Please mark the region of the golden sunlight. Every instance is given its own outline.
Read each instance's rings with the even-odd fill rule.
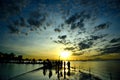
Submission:
[[[70,52],[66,51],[62,51],[60,54],[60,57],[63,59],[68,59],[70,55]]]

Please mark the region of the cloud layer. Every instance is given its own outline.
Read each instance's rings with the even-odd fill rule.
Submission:
[[[109,20],[112,16],[119,15],[120,13],[120,9],[119,0],[107,0],[98,1],[98,2],[94,0],[93,1],[83,0],[71,0],[71,2],[67,0],[66,1],[62,0],[61,2],[57,1],[53,3],[50,2],[40,1],[37,2],[32,0],[28,1],[29,0],[17,0],[19,1],[14,0],[8,1],[10,0],[0,0],[0,20],[5,22],[9,31],[11,34],[24,35],[28,36],[31,32],[51,33],[50,40],[55,43],[64,45],[64,50],[68,50],[72,52],[76,56],[86,54],[87,51],[99,49],[97,50],[102,54],[114,53],[118,53],[120,52],[119,48],[120,48],[119,44],[120,38],[109,37],[110,36],[114,34],[114,32],[109,32],[109,30],[114,22],[115,21]],[[103,46],[99,46],[102,45],[103,43]]]

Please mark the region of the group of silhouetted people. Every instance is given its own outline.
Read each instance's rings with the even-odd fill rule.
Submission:
[[[55,69],[56,71],[56,73],[59,80],[60,77],[64,77],[65,80],[67,74],[67,76],[70,76],[70,64],[69,60],[67,63],[64,61],[51,61],[48,59],[44,61],[43,62],[43,73],[45,76],[48,68],[49,72],[49,79],[52,75],[52,69]],[[62,72],[62,68],[64,71],[65,72]],[[67,71],[66,73],[66,69],[68,69]]]

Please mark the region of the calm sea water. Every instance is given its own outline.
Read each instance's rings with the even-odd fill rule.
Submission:
[[[40,70],[28,73],[18,76],[17,75],[30,71],[37,68],[42,67],[42,65],[40,64],[33,64],[35,65],[31,64],[0,64],[0,80],[7,80],[11,78],[12,77],[13,79],[11,80],[56,80],[58,77],[58,75],[54,69],[52,70],[42,70],[42,69]],[[112,77],[112,80],[120,80],[120,61],[88,61],[84,62],[80,61],[71,61],[70,64],[71,62],[71,67],[75,70],[71,71],[71,74],[76,74],[73,76],[65,76],[67,77],[71,80],[77,79],[76,77],[78,76],[77,73],[72,72],[75,71],[77,72],[79,70],[86,71],[84,72],[89,72],[103,79],[104,80],[110,80],[110,73]],[[62,70],[61,73],[63,72]],[[18,77],[15,77],[16,76]]]
[[[35,64],[36,65],[28,64],[11,64],[7,63],[9,64],[0,64],[0,80],[8,80],[10,78],[15,76],[29,71],[37,68],[42,66],[43,65]]]
[[[89,69],[91,73],[102,78],[104,80],[110,80],[110,73],[112,77],[112,80],[120,80],[120,61],[88,61],[84,62],[78,61],[73,61],[72,63],[71,61],[71,66],[73,66],[77,68],[77,69],[81,69],[85,71],[89,72]]]

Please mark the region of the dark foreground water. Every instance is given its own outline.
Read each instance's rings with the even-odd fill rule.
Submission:
[[[99,77],[104,80],[110,80],[110,77],[112,77],[112,80],[120,80],[120,61],[88,61],[84,62],[80,61],[72,61],[70,62],[71,66],[70,75],[67,75],[67,69],[66,72],[66,79],[73,80],[79,80],[79,76],[78,74],[79,70],[90,73],[94,74],[94,75]],[[35,65],[31,64],[0,64],[0,80],[9,80],[7,79],[16,80],[58,80],[58,75],[56,70],[55,69],[49,70],[45,70],[41,69],[33,72],[25,73],[27,74],[23,74],[21,73],[24,73],[32,70],[43,66],[42,64],[33,64]],[[61,80],[65,78],[64,77],[60,77],[63,76],[64,71],[62,69],[61,71],[61,76],[59,76]],[[19,75],[21,74],[22,74],[23,75]],[[20,76],[17,76],[18,75]]]

